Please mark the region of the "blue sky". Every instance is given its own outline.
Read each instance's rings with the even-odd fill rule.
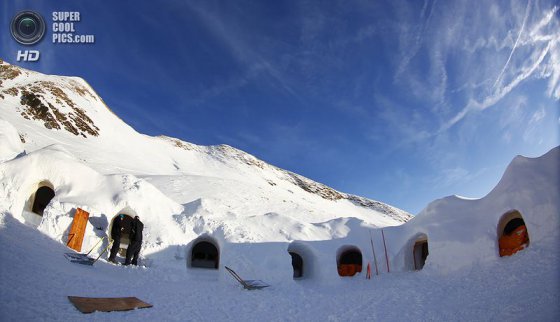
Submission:
[[[303,175],[343,191],[383,201],[416,214],[432,200],[453,194],[481,198],[493,188],[514,155],[539,156],[560,143],[560,5],[554,1],[212,1],[102,1],[4,1],[0,15],[3,27],[0,56],[8,62],[50,74],[73,75],[85,78],[122,119],[140,132],[152,135],[163,134],[199,144],[230,144],[275,165]],[[77,33],[95,35],[96,43],[87,45],[52,44],[50,26],[44,40],[30,49],[40,49],[42,58],[36,63],[16,63],[15,58],[19,46],[9,34],[9,22],[20,9],[37,10],[51,25],[51,11],[81,11],[81,21],[75,24]]]

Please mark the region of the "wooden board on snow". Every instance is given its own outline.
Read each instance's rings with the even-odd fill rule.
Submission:
[[[75,213],[68,237],[68,241],[67,246],[79,252],[81,251],[82,244],[89,216],[89,213],[79,208],[78,208]]]
[[[143,308],[149,308],[154,306],[150,304],[142,301],[135,297],[107,298],[95,298],[71,296],[67,297],[73,305],[82,313],[91,313],[97,311],[107,312],[116,311],[125,311]]]

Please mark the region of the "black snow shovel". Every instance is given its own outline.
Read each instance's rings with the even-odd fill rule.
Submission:
[[[104,237],[100,240],[99,240],[89,252],[85,254],[79,253],[65,253],[64,255],[70,262],[75,263],[92,266],[109,248],[111,246],[112,242],[108,243],[108,244],[103,251],[96,259],[89,257],[89,254],[98,246],[100,242],[104,240],[107,237]]]
[[[260,280],[244,280],[234,271],[230,268],[226,266],[225,265],[226,270],[242,285],[244,289],[251,290],[253,290],[265,288],[271,286]]]

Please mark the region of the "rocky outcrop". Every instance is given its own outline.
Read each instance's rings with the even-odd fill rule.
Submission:
[[[0,90],[0,99],[6,99],[7,96],[18,97],[20,101],[20,106],[16,107],[21,115],[27,119],[41,121],[47,129],[65,130],[75,135],[80,135],[84,137],[99,135],[99,129],[85,111],[73,100],[71,96],[76,95],[90,98],[97,99],[86,86],[73,79],[68,79],[62,82],[57,82],[45,80],[38,80],[12,86],[3,86]],[[0,85],[5,85],[8,80],[13,80],[25,73],[23,69],[6,63],[0,60]]]

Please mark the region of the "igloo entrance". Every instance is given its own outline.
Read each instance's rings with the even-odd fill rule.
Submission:
[[[195,242],[192,248],[190,265],[191,267],[211,269],[219,269],[219,251],[213,240],[205,239]]]
[[[498,224],[498,239],[499,253],[501,257],[512,255],[525,248],[529,245],[529,236],[526,225],[520,212],[516,210],[512,210],[503,215]]]
[[[44,214],[44,211],[55,195],[54,186],[48,181],[41,181],[37,186],[36,190],[31,194],[26,203],[23,210],[22,214],[25,222],[34,226],[38,226],[41,222],[42,218]]]
[[[297,253],[290,251],[289,254],[291,255],[293,271],[293,278],[295,279],[303,277],[304,272],[303,267],[304,267],[303,258]]]
[[[413,257],[414,269],[417,270],[421,270],[424,266],[429,253],[427,236],[423,236],[416,240],[416,241],[413,248]]]
[[[293,273],[292,278],[296,280],[310,279],[314,277],[318,270],[316,262],[316,257],[313,250],[309,246],[304,243],[299,241],[296,241],[291,243],[288,247],[287,252],[289,253],[292,265]]]
[[[50,187],[45,185],[38,188],[35,194],[35,196],[32,208],[32,212],[42,216],[45,209],[52,199],[54,198],[55,194],[54,190]]]
[[[362,253],[357,247],[353,246],[345,246],[338,250],[337,263],[337,267],[339,276],[353,276],[358,273],[362,271]]]

